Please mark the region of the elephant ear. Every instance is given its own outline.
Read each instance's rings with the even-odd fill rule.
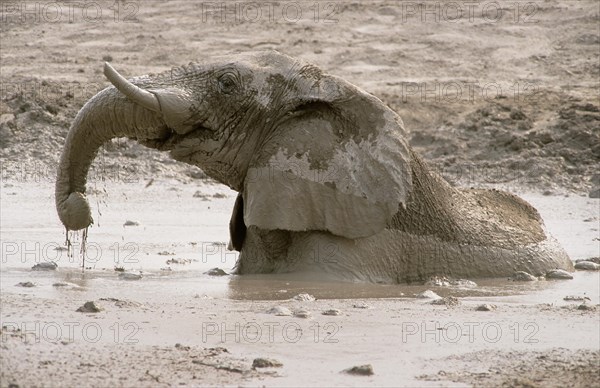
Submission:
[[[273,134],[263,145],[250,166],[244,184],[243,196],[245,225],[268,229],[296,231],[318,230],[349,238],[367,237],[383,230],[402,204],[406,203],[412,185],[409,150],[402,123],[397,114],[383,104],[380,100],[337,77],[321,76],[299,100]]]

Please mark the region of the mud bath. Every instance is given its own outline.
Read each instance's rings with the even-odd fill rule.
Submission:
[[[412,146],[448,180],[458,186],[492,187],[517,193],[539,210],[547,226],[574,260],[600,256],[598,224],[600,179],[597,170],[600,152],[598,88],[599,65],[598,2],[551,1],[535,3],[537,23],[515,22],[510,11],[495,24],[485,20],[425,23],[417,16],[404,23],[396,1],[339,2],[332,15],[322,2],[320,16],[333,16],[335,23],[314,22],[309,8],[300,22],[221,23],[215,15],[200,23],[198,2],[139,3],[138,23],[115,23],[109,1],[97,1],[107,17],[90,27],[75,4],[75,22],[42,23],[8,14],[0,25],[2,52],[0,123],[2,261],[0,275],[0,386],[174,386],[178,385],[279,386],[458,386],[595,386],[599,380],[599,271],[575,271],[574,279],[515,282],[504,279],[473,279],[478,287],[466,288],[413,284],[396,286],[331,282],[292,276],[208,276],[215,267],[230,273],[237,256],[226,250],[227,224],[236,194],[207,180],[204,172],[122,138],[105,145],[94,164],[88,187],[95,223],[89,233],[85,273],[79,253],[83,236],[73,236],[73,259],[64,248],[64,231],[55,214],[53,186],[60,149],[72,119],[85,101],[108,84],[101,74],[102,60],[118,62],[126,76],[159,72],[197,57],[272,48],[310,61],[376,95],[402,116]],[[463,98],[445,101],[423,91],[457,84],[463,88]],[[418,299],[414,296],[429,289],[444,298],[456,297],[460,305],[431,305],[431,299]],[[370,364],[374,375],[350,375],[343,371]],[[489,84],[503,89],[496,97],[482,99],[482,90]],[[255,359],[275,360],[282,367],[252,368]],[[57,270],[32,271],[33,265],[56,260]],[[88,301],[103,309],[96,313],[75,312]],[[291,299],[304,292],[317,298],[312,302]],[[142,276],[132,281],[119,278],[121,272]],[[290,315],[267,314],[276,306]],[[495,305],[491,311],[477,311],[478,305]],[[465,92],[475,83],[473,99]]]
[[[590,381],[589,362],[598,364],[598,313],[600,274],[596,271],[575,271],[573,280],[540,280],[533,282],[516,282],[505,279],[474,279],[477,286],[437,286],[430,284],[383,285],[306,279],[301,274],[249,276],[210,276],[207,272],[217,267],[230,273],[236,256],[225,250],[228,217],[235,198],[234,193],[207,201],[188,201],[189,208],[181,206],[181,198],[192,198],[194,192],[224,192],[221,186],[206,184],[182,185],[177,182],[156,180],[148,189],[145,181],[124,185],[103,185],[99,193],[113,198],[101,207],[100,225],[90,228],[88,263],[93,268],[82,273],[80,257],[69,258],[66,251],[55,249],[62,244],[62,228],[54,217],[52,185],[15,184],[5,189],[19,193],[15,196],[4,196],[0,209],[7,221],[2,223],[2,234],[6,241],[16,241],[59,265],[54,271],[33,271],[34,257],[4,251],[0,284],[3,326],[2,382],[16,382],[26,386],[39,383],[49,370],[69,376],[60,382],[68,386],[87,382],[109,366],[116,385],[128,386],[191,383],[262,385],[354,385],[397,386],[399,381],[408,386],[452,385],[458,381],[473,384],[490,381],[492,385],[520,377],[511,372],[516,364],[501,364],[503,380],[490,380],[495,367],[484,364],[474,367],[471,358],[480,351],[491,357],[519,359],[521,352],[556,359],[559,346],[577,353],[564,355],[575,363],[585,354],[586,363],[580,363],[581,381]],[[540,211],[548,227],[574,259],[597,256],[596,225],[582,221],[596,216],[597,201],[583,197],[554,197],[520,193]],[[416,299],[416,295],[429,289],[442,297],[457,297],[459,305],[431,305],[431,299]],[[373,365],[373,376],[350,375],[340,372],[365,363]],[[275,359],[284,365],[278,368],[251,368],[255,358]],[[117,360],[134,352],[142,360],[150,358],[160,361],[139,363],[132,368]],[[121,280],[115,267],[143,275],[139,280]],[[102,310],[93,314],[75,311],[89,301]],[[32,372],[22,359],[34,360],[43,367]],[[173,265],[166,271],[167,260],[190,260],[186,265]],[[266,313],[277,306],[290,312],[282,316]],[[158,200],[162,206],[151,213],[143,209]],[[140,220],[140,226],[122,227],[126,219]],[[496,305],[494,311],[476,311],[481,304]],[[229,352],[208,356],[210,349],[225,348]],[[31,282],[37,286],[29,288],[15,286],[21,282]],[[592,310],[579,310],[581,304],[591,306]],[[463,354],[463,361],[448,357]],[[113,242],[120,241],[118,256]],[[77,369],[68,361],[77,358]],[[94,353],[93,360],[80,355]],[[73,323],[77,325],[72,333],[68,325]],[[576,300],[563,300],[568,296],[577,296]],[[399,370],[398,363],[411,366]],[[175,197],[171,187],[179,187]],[[54,335],[58,326],[61,336]]]

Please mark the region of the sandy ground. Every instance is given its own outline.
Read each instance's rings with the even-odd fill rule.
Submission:
[[[391,1],[353,2],[230,2],[223,10],[201,1],[49,2],[2,2],[0,10],[0,155],[2,163],[0,195],[2,258],[0,265],[0,386],[204,386],[208,385],[327,386],[590,386],[600,382],[600,279],[597,272],[576,271],[574,280],[516,284],[505,279],[479,280],[474,288],[409,285],[393,286],[318,282],[297,277],[214,277],[204,274],[213,266],[229,271],[236,257],[224,249],[234,193],[207,180],[199,169],[172,162],[167,156],[122,139],[108,144],[94,164],[89,187],[97,223],[91,230],[84,274],[76,238],[73,258],[62,250],[65,235],[54,210],[53,187],[56,163],[71,121],[84,102],[107,84],[101,73],[104,59],[128,76],[160,71],[192,60],[235,51],[273,49],[314,62],[328,72],[343,77],[383,99],[403,117],[413,146],[454,185],[489,186],[518,192],[539,209],[548,227],[575,260],[600,255],[598,223],[600,176],[596,173],[600,162],[599,103],[600,49],[599,4],[594,1],[541,1],[504,3],[497,14],[493,2],[480,2],[469,10],[463,2],[427,2],[429,13],[422,13],[423,2]],[[459,299],[459,305],[436,305],[413,296],[427,289]],[[267,314],[275,306],[311,312],[308,318]],[[340,372],[364,364],[372,364],[374,375],[358,376]],[[31,272],[34,263],[57,260],[58,271]],[[252,368],[254,358],[277,359],[282,367]],[[104,309],[96,314],[75,311],[89,300]],[[583,302],[564,301],[569,294],[584,298],[588,310],[577,309]],[[316,296],[316,301],[289,300],[302,292]],[[115,267],[142,278],[124,281]],[[474,311],[482,302],[498,306],[494,311]],[[455,20],[451,4],[460,4],[464,14]],[[328,309],[339,309],[340,315],[321,315]],[[127,220],[138,222],[138,226],[123,226]],[[30,281],[33,287],[17,286]]]

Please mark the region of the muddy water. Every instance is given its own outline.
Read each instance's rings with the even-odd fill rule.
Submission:
[[[572,281],[542,281],[530,283],[516,283],[501,279],[477,279],[478,287],[428,287],[421,285],[397,285],[357,284],[316,280],[303,274],[211,277],[205,274],[208,269],[216,267],[231,271],[237,256],[226,250],[228,221],[236,194],[219,185],[183,185],[178,182],[164,182],[144,188],[145,182],[102,187],[90,202],[94,208],[95,225],[90,230],[85,265],[87,269],[82,271],[82,256],[79,250],[81,240],[72,235],[74,250],[73,256],[63,249],[65,236],[54,209],[53,190],[50,184],[4,182],[2,189],[2,235],[1,292],[29,293],[51,298],[61,296],[65,288],[51,286],[58,282],[68,283],[67,289],[103,291],[124,290],[139,301],[183,295],[247,300],[284,299],[305,292],[321,299],[409,298],[429,288],[441,295],[487,299],[501,297],[504,302],[564,304],[563,297],[567,295],[584,295],[599,304],[599,273],[577,272]],[[573,259],[598,256],[598,201],[582,197],[548,197],[524,194],[525,198],[539,209],[549,229],[565,247]],[[43,261],[56,261],[59,266],[57,271],[33,272],[30,267]],[[142,274],[141,280],[122,280],[114,267],[120,267],[130,273]],[[14,287],[18,282],[34,282],[38,287],[30,288]],[[193,195],[200,190],[207,200]],[[129,220],[140,225],[123,226]]]

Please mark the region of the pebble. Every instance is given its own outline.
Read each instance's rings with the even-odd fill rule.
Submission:
[[[309,294],[305,293],[302,293],[297,295],[290,299],[297,301],[314,301],[316,300],[315,297]]]
[[[119,278],[123,280],[138,280],[142,278],[142,276],[143,275],[134,273],[128,272],[121,272],[123,273],[119,273]]]
[[[15,286],[24,287],[35,287],[35,284],[29,281],[25,282],[20,282]]]
[[[600,270],[600,265],[590,261],[581,261],[576,263],[575,263],[574,267],[575,269],[584,270],[596,271]]]
[[[580,301],[591,300],[589,297],[568,295],[570,296],[564,296],[563,300],[568,301]]]
[[[139,226],[140,224],[139,222],[130,220],[126,220],[126,222],[122,225],[125,226]]]
[[[338,316],[342,314],[340,310],[336,309],[330,309],[322,312],[322,315],[331,316]]]
[[[584,303],[580,305],[579,305],[577,309],[580,310],[592,310],[592,311],[596,309],[596,306],[591,305]]]
[[[430,290],[428,290],[416,295],[417,298],[426,299],[436,299],[441,298],[439,295],[434,292]]]
[[[497,307],[495,305],[491,304],[483,304],[481,305],[480,305],[474,310],[479,311],[492,311],[496,310]]]
[[[301,318],[309,318],[311,317],[311,313],[309,311],[305,310],[297,310],[292,314],[296,317]]]
[[[365,365],[355,366],[351,368],[342,371],[348,374],[367,376],[373,375],[374,373],[372,365],[368,364]]]
[[[58,268],[58,264],[54,262],[44,262],[34,265],[32,268],[33,271],[46,271],[55,270]]]
[[[592,258],[582,259],[578,259],[575,261],[576,263],[583,262],[592,262],[598,264],[600,264],[600,257],[590,257]]]
[[[277,360],[273,359],[261,358],[255,358],[252,364],[252,368],[256,369],[257,368],[279,367],[283,367],[283,364]]]
[[[204,273],[207,275],[210,276],[227,276],[228,274],[223,270],[217,267],[211,269]]]
[[[355,304],[353,304],[353,308],[362,309],[369,309],[370,307],[369,305],[363,302]]]
[[[266,311],[267,314],[272,314],[278,316],[291,316],[292,314],[291,310],[286,307],[280,306],[276,306]]]
[[[77,309],[76,312],[91,313],[96,313],[101,311],[103,310],[92,301],[88,301],[90,302],[87,302],[82,306]]]
[[[551,279],[573,279],[573,276],[568,272],[564,270],[560,269],[557,269],[549,271],[546,274],[546,278]]]
[[[456,306],[460,305],[460,301],[455,297],[450,296],[448,297],[436,299],[431,302],[432,305],[441,305],[452,306]]]
[[[518,271],[513,274],[513,275],[510,279],[510,280],[515,281],[537,281],[538,279],[534,276],[524,271]]]

